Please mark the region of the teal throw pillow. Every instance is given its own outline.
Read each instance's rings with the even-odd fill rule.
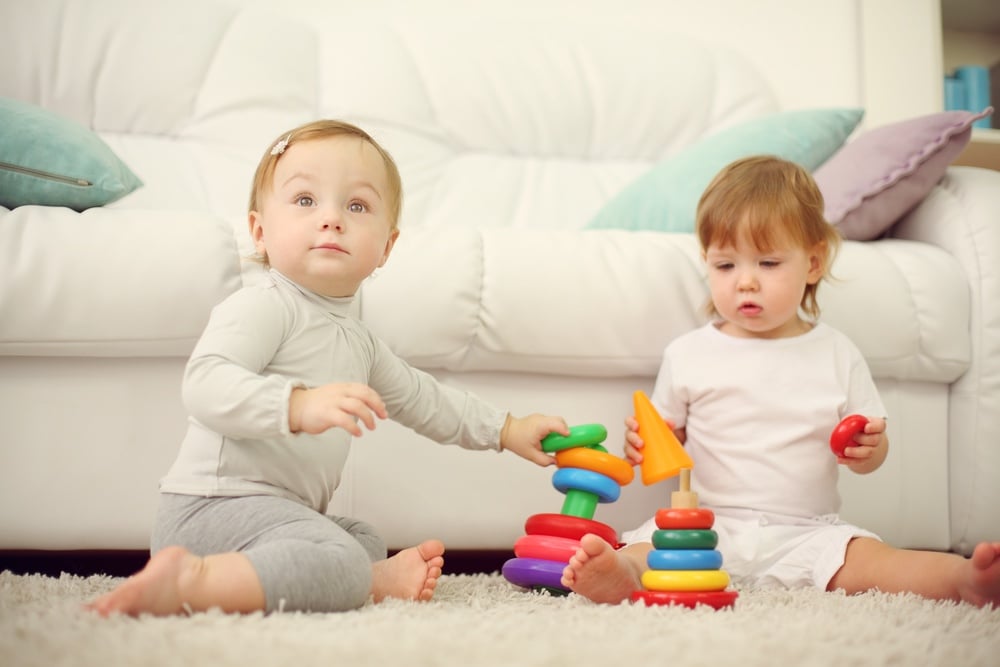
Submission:
[[[697,204],[704,190],[715,175],[730,162],[749,155],[769,154],[793,161],[813,172],[841,147],[862,119],[863,109],[840,108],[790,111],[757,118],[714,134],[660,162],[609,201],[586,226],[591,229],[608,228],[673,232],[693,232]]]
[[[100,137],[86,127],[42,108],[9,98],[0,98],[0,205],[10,208],[27,205],[65,206],[79,211],[109,203],[143,185],[133,172],[120,160]]]

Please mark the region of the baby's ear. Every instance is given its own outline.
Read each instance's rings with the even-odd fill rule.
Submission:
[[[808,254],[809,262],[809,269],[807,277],[808,284],[814,284],[820,282],[826,271],[826,263],[828,255],[828,244],[824,241],[820,241],[812,248]]]
[[[248,218],[248,222],[250,237],[258,254],[266,258],[266,248],[263,239],[263,228],[260,222],[260,214],[256,211],[250,211]]]
[[[381,261],[379,262],[378,267],[384,266],[400,234],[400,229],[395,229],[391,233],[386,245]]]

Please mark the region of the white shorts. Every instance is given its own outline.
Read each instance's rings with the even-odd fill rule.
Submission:
[[[830,581],[844,563],[848,543],[855,537],[867,537],[880,540],[874,533],[841,521],[837,515],[827,515],[811,518],[770,514],[745,510],[714,510],[715,522],[713,527],[719,538],[717,549],[723,556],[722,568],[738,583],[746,585],[766,585],[793,588],[812,586],[825,591]],[[641,542],[651,542],[653,531],[658,528],[652,518],[634,530],[623,533],[622,540],[626,545]]]

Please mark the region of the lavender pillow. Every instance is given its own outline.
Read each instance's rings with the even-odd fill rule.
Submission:
[[[970,139],[972,122],[992,114],[993,108],[989,107],[981,112],[949,111],[927,115],[888,125],[868,131],[846,144],[814,172],[814,177],[825,199],[825,214],[828,221],[837,227],[843,237],[849,240],[870,240],[878,237],[921,201],[942,178],[947,167],[962,151]]]

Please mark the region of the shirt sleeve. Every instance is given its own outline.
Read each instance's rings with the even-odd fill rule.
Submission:
[[[182,389],[184,404],[191,416],[204,426],[222,435],[234,438],[263,438],[289,434],[289,398],[293,388],[305,385],[298,380],[264,372],[287,334],[290,315],[271,291],[250,287],[235,293],[214,308],[209,321],[190,358],[185,370]]]
[[[842,417],[852,414],[860,414],[870,417],[876,416],[888,419],[888,415],[868,366],[861,352],[852,343],[852,362],[849,379],[848,398],[848,407],[846,413]]]
[[[464,448],[478,450],[500,450],[500,432],[508,413],[491,405],[469,392],[444,385],[428,373],[412,367],[396,355],[380,340],[373,335],[375,355],[370,384],[385,401],[390,418],[428,438],[442,444],[456,444]]]

